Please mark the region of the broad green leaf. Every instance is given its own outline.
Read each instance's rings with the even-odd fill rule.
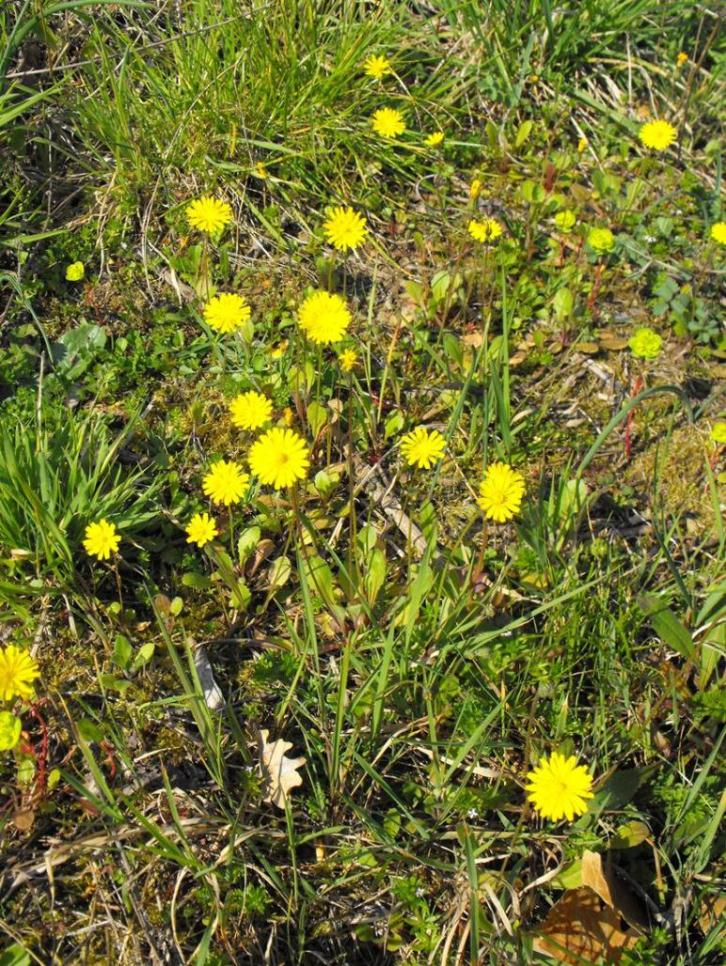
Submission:
[[[0,711],[0,751],[6,751],[10,750],[16,746],[20,738],[22,724],[21,719],[17,717],[8,711]]]
[[[661,598],[650,594],[643,594],[638,599],[638,604],[647,616],[654,631],[663,642],[685,658],[691,660],[695,658],[695,647],[691,635],[682,623]]]

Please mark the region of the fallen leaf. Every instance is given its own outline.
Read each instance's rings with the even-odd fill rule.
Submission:
[[[635,899],[611,869],[610,857],[606,855],[607,863],[603,863],[603,858],[601,854],[585,850],[582,855],[581,876],[582,885],[590,888],[606,903],[612,908],[639,933],[643,934],[647,925],[647,920]]]
[[[600,337],[599,344],[601,348],[607,351],[621,351],[628,347],[628,341],[627,339],[611,336],[609,337]]]
[[[583,342],[585,341],[574,344],[573,349],[580,352],[590,355],[597,354],[600,350],[600,344],[593,342]]]
[[[287,801],[289,792],[294,788],[302,784],[302,777],[297,770],[306,763],[305,757],[289,758],[284,753],[293,747],[292,743],[279,739],[271,743],[268,742],[269,732],[266,728],[257,732],[260,774],[263,780],[265,793],[264,802],[271,802],[279,808],[284,809]]]
[[[591,889],[584,887],[566,891],[550,910],[533,939],[533,949],[540,954],[550,956],[558,961],[576,966],[583,963],[618,963],[624,950],[633,946],[637,941],[637,934],[628,928],[623,929],[620,916]]]
[[[710,895],[703,898],[701,902],[698,923],[704,935],[708,936],[712,930],[716,929],[723,920],[726,913],[726,895]]]

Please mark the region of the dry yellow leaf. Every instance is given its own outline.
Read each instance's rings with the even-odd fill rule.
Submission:
[[[533,940],[533,947],[536,952],[549,956],[560,962],[579,966],[583,963],[619,963],[624,949],[634,946],[638,935],[628,927],[624,929],[619,913],[600,899],[588,886],[566,891],[557,903],[552,907]]]
[[[259,730],[257,735],[260,773],[264,784],[264,802],[270,802],[284,810],[290,790],[302,784],[302,777],[297,770],[306,763],[305,757],[289,758],[284,753],[292,748],[292,743],[279,739],[273,742],[268,742],[269,730]]]

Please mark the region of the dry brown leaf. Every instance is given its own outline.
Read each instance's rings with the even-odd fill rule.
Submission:
[[[481,331],[476,330],[471,332],[466,333],[461,336],[461,343],[465,346],[476,348],[483,346],[483,335]]]
[[[726,895],[714,896],[716,895],[710,895],[705,897],[701,900],[698,922],[702,932],[706,936],[722,922],[726,913]]]
[[[567,890],[550,911],[534,937],[533,947],[536,952],[549,956],[560,962],[581,966],[582,962],[615,964],[620,961],[623,950],[632,947],[637,941],[637,934],[628,927],[622,928],[620,915],[608,905],[591,889],[583,886],[577,889]]]
[[[644,933],[647,921],[637,902],[621,881],[618,880],[609,867],[603,864],[603,858],[601,854],[585,850],[582,855],[581,866],[581,879],[582,885],[590,888],[606,903],[612,908],[640,934]]]
[[[628,340],[624,338],[620,338],[615,336],[608,336],[606,337],[600,337],[599,344],[601,348],[607,351],[621,351],[628,347]]]
[[[289,758],[284,753],[292,748],[292,743],[279,739],[273,742],[268,742],[269,730],[259,730],[257,735],[260,773],[263,780],[265,793],[264,802],[271,802],[279,808],[284,809],[287,801],[289,792],[294,788],[302,784],[302,777],[297,770],[306,763],[305,757]]]

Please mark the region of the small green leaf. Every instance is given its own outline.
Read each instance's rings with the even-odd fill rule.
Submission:
[[[170,612],[172,616],[176,617],[180,615],[183,609],[184,603],[182,598],[176,595],[172,600],[170,606]]]
[[[182,575],[182,584],[187,587],[197,590],[206,590],[213,586],[212,580],[208,577],[204,575],[192,572]]]
[[[114,664],[123,671],[128,668],[133,652],[132,646],[128,639],[123,634],[118,634],[115,639],[112,659]]]
[[[316,436],[325,425],[327,421],[327,412],[324,406],[315,400],[309,403],[307,410],[307,420],[313,434]]]
[[[525,120],[520,126],[515,137],[515,147],[518,148],[522,146],[528,138],[533,128],[533,120]]]
[[[290,577],[292,570],[291,562],[289,558],[285,556],[281,556],[272,563],[269,573],[270,590],[277,590],[286,584]]]
[[[135,671],[144,666],[150,661],[155,651],[155,644],[152,642],[148,642],[140,647],[133,662],[132,670]]]
[[[244,565],[247,560],[256,548],[261,538],[261,529],[257,526],[253,526],[243,530],[239,537],[237,547],[238,557],[240,565]]]
[[[644,822],[633,820],[622,825],[616,830],[615,834],[609,843],[609,847],[615,849],[627,849],[635,847],[639,845],[651,835],[650,829]]]
[[[638,604],[649,619],[654,631],[663,642],[685,658],[691,660],[695,658],[695,647],[691,635],[682,623],[661,598],[655,595],[645,594],[638,597]]]
[[[569,288],[563,287],[557,291],[553,299],[553,307],[558,320],[561,322],[567,320],[572,314],[574,303],[574,298],[572,292]]]
[[[0,711],[0,751],[6,751],[10,750],[16,746],[20,738],[22,724],[21,719],[17,717],[8,711]]]

